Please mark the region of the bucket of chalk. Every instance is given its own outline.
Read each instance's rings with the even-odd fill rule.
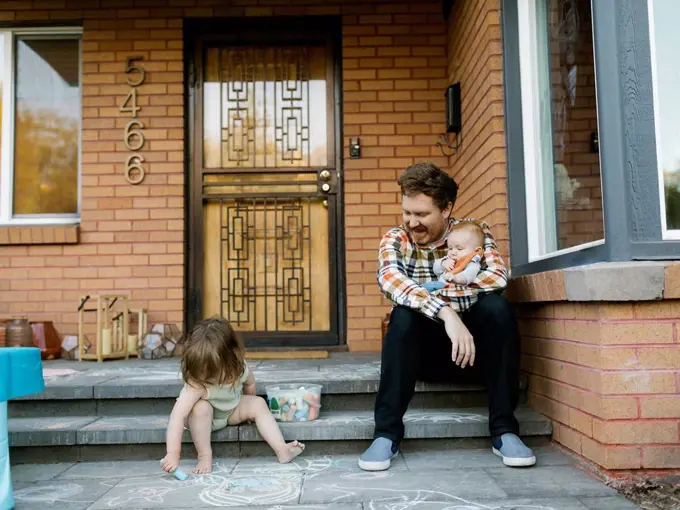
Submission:
[[[267,399],[271,413],[277,421],[288,422],[296,422],[313,421],[318,418],[321,406],[321,392],[322,386],[317,384],[280,384],[274,385],[266,386]]]

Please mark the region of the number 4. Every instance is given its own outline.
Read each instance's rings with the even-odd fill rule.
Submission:
[[[142,108],[137,105],[137,88],[132,88],[119,108],[119,112],[131,112],[133,118],[137,118],[137,112]],[[125,106],[129,103],[131,103],[131,106]]]

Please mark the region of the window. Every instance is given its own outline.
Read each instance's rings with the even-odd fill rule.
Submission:
[[[604,228],[598,133],[598,121],[591,5],[590,0],[518,0],[519,67],[521,86],[521,100],[528,253],[529,262],[559,255],[604,243]]]
[[[649,0],[648,4],[653,87],[657,158],[659,175],[662,231],[663,239],[680,240],[680,96],[678,96],[678,85],[680,81],[680,68],[678,64],[677,53],[680,46],[680,33],[677,27],[677,21],[680,17],[680,3],[675,0]]]
[[[0,31],[0,224],[62,224],[79,222],[80,208],[81,70],[80,30],[66,29],[28,30]]]

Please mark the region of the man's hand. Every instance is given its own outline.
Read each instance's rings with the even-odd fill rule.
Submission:
[[[468,365],[473,366],[475,359],[475,346],[472,336],[459,317],[450,307],[446,306],[440,311],[439,316],[444,322],[446,332],[450,339],[452,344],[452,359],[455,364],[464,368]]]

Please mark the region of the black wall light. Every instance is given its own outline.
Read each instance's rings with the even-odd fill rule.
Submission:
[[[445,94],[446,108],[446,132],[441,134],[438,140],[437,145],[445,156],[450,156],[454,154],[458,151],[462,138],[461,134],[462,128],[461,97],[461,87],[460,82],[456,82],[448,87]],[[444,151],[446,146],[451,152]],[[453,140],[449,140],[452,133],[453,135]]]

